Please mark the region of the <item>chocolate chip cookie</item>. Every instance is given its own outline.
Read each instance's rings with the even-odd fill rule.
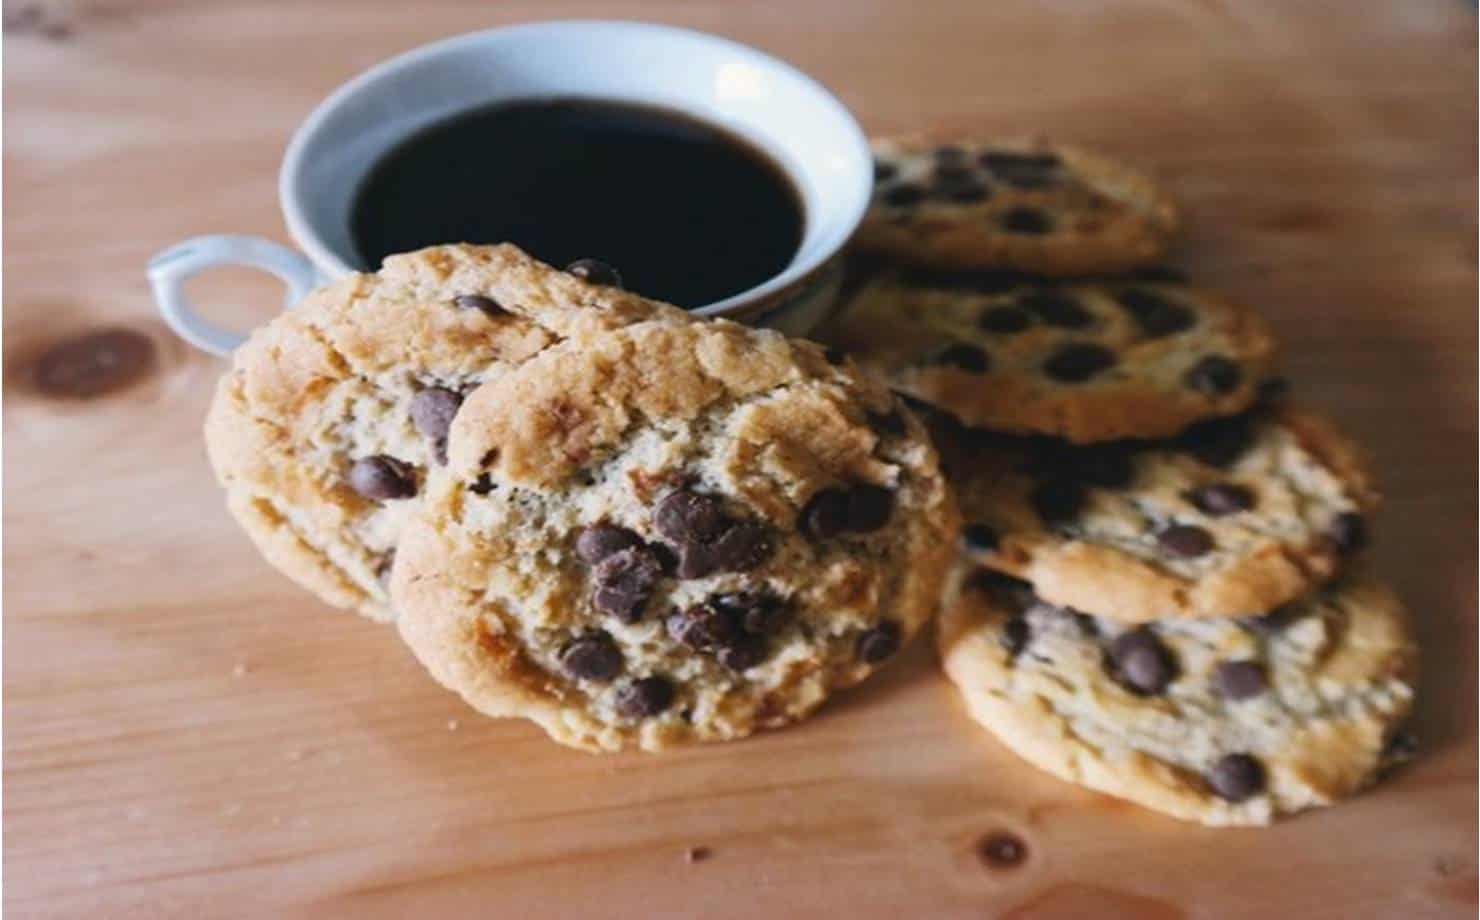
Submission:
[[[442,246],[388,258],[379,274],[356,274],[311,294],[302,304],[258,330],[234,355],[233,366],[220,382],[205,425],[208,451],[232,512],[271,563],[324,600],[382,620],[392,617],[385,581],[402,524],[416,504],[429,471],[443,461],[448,429],[468,390],[561,340],[659,315],[687,322],[682,311],[554,270],[510,246]]]
[[[919,265],[948,268],[1011,268],[1052,275],[1074,275],[1120,271],[1148,264],[1162,256],[1179,226],[1175,205],[1146,178],[1117,163],[1079,149],[1040,142],[916,136],[875,140],[875,185],[873,201],[856,241],[860,247]]]
[[[1402,606],[1390,590],[1364,574],[1355,572],[1266,616],[1244,620],[1149,620],[1137,626],[1044,603],[1027,583],[982,568],[968,574],[939,625],[939,647],[945,670],[962,694],[972,717],[1024,759],[1066,780],[1181,818],[1211,825],[1260,825],[1282,815],[1332,803],[1370,784],[1387,766],[1411,754],[1412,740],[1399,728],[1411,708],[1417,657]]]
[[[969,425],[1007,431],[1050,434],[1078,442],[1169,436],[1200,419],[1234,413],[1250,405],[1276,353],[1272,331],[1257,314],[1210,292],[1163,275],[1064,283],[1012,273],[914,270],[881,274],[863,285],[846,307],[819,334],[819,339],[848,353],[900,391],[944,409]]]
[[[1028,580],[1045,600],[1122,621],[1248,616],[1282,605],[1330,578],[1365,543],[1367,518],[1378,499],[1358,448],[1321,417],[1285,407],[1267,407],[1248,414],[1197,424],[1173,441],[1115,443],[1077,447],[1046,438],[1018,438],[966,430],[935,419],[946,465],[959,496],[964,520],[963,547],[975,562]]]
[[[661,749],[683,742],[733,739],[804,717],[837,688],[857,682],[893,657],[938,607],[959,520],[922,424],[887,391],[808,343],[722,321],[690,324],[642,323],[586,341],[558,345],[470,394],[452,425],[447,466],[432,470],[421,513],[402,538],[392,582],[402,636],[435,677],[487,715],[531,718],[558,742],[592,750]]]

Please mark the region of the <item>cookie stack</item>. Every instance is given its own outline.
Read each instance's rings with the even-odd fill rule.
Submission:
[[[803,718],[838,688],[858,682],[883,665],[937,612],[960,522],[925,427],[887,388],[814,344],[722,321],[705,321],[622,290],[615,270],[587,261],[558,272],[511,247],[443,246],[387,259],[379,274],[356,275],[319,291],[251,337],[218,388],[205,428],[211,459],[234,514],[270,562],[327,601],[397,625],[399,633],[435,677],[487,715],[531,718],[558,741],[593,750],[660,749],[682,742],[732,739]]]
[[[1270,377],[1274,339],[1260,316],[1156,265],[1178,228],[1174,207],[1149,181],[1090,153],[1040,144],[914,138],[878,142],[876,200],[858,241],[863,277],[821,337],[917,403],[929,419],[965,519],[958,562],[937,637],[944,666],[976,720],[1029,762],[1069,780],[1176,816],[1215,825],[1253,825],[1349,795],[1408,753],[1412,743],[1399,728],[1412,706],[1415,653],[1401,604],[1359,561],[1377,496],[1359,450],[1322,417],[1292,405]]]
[[[595,751],[730,739],[794,722],[889,661],[938,611],[941,659],[976,720],[1028,760],[1071,781],[1206,824],[1256,824],[1353,793],[1410,750],[1400,726],[1411,706],[1415,653],[1400,603],[1358,560],[1377,496],[1359,451],[1326,420],[1289,402],[1271,377],[1275,339],[1259,315],[1156,265],[1178,230],[1175,208],[1147,179],[1096,155],[1042,144],[913,139],[878,143],[876,199],[855,246],[859,271],[820,345],[689,313],[624,291],[616,270],[588,259],[559,272],[510,246],[448,245],[388,258],[379,273],[355,275],[321,290],[252,336],[220,384],[205,425],[209,454],[232,511],[270,562],[328,602],[389,621],[433,676],[487,715],[529,718],[559,742]]]

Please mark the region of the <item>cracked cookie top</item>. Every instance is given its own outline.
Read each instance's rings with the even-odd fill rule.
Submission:
[[[1047,434],[1082,443],[1132,437],[1166,437],[1201,419],[1239,412],[1253,402],[1277,351],[1272,331],[1256,313],[1162,270],[1118,278],[1066,281],[999,271],[949,272],[916,269],[881,273],[865,283],[819,336],[883,377],[896,389],[939,407],[971,426],[1014,432]]]
[[[657,316],[687,322],[683,311],[552,269],[511,246],[449,245],[388,258],[378,274],[356,274],[321,289],[256,332],[233,356],[232,368],[220,381],[205,424],[207,448],[232,512],[271,563],[324,600],[382,620],[392,617],[385,581],[401,527],[423,491],[428,472],[444,460],[447,431],[467,391],[562,340]]]
[[[1078,447],[1048,438],[1020,438],[964,429],[936,416],[932,421],[964,514],[963,550],[974,562],[1027,579],[1046,600],[1117,620],[1246,616],[1267,612],[1331,578],[1343,562],[1364,547],[1367,516],[1378,501],[1363,454],[1326,419],[1293,407],[1269,406],[1247,414],[1200,423],[1171,441],[1121,442]]]
[[[856,683],[892,657],[935,610],[954,545],[957,516],[923,426],[886,389],[831,361],[817,345],[721,321],[689,324],[645,323],[555,347],[470,394],[451,428],[448,466],[433,471],[422,510],[403,538],[392,581],[402,635],[433,675],[488,715],[529,717],[560,742],[589,749],[660,748],[687,741],[732,739],[804,717],[838,687]]]
[[[858,235],[857,245],[913,264],[946,268],[1008,268],[1054,275],[1075,275],[1122,271],[1152,263],[1165,252],[1180,223],[1173,203],[1146,178],[1118,163],[1077,148],[1032,140],[995,140],[966,136],[916,136],[874,140],[875,185],[873,202]]]
[[[939,624],[938,641],[945,670],[964,698],[971,716],[1022,757],[1063,779],[1182,818],[1212,825],[1265,825],[1278,816],[1333,803],[1371,783],[1386,767],[1412,754],[1412,738],[1400,728],[1412,708],[1417,656],[1404,610],[1390,588],[1357,571],[1266,616],[1237,620],[1152,620],[1135,625],[1045,603],[1027,583],[986,569],[970,571]]]

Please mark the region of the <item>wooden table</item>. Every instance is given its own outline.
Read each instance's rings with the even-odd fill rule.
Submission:
[[[5,906],[12,916],[633,916],[1402,917],[1473,916],[1476,904],[1476,25],[1467,5],[1448,2],[887,2],[867,0],[412,3],[142,2],[6,4],[4,651]],[[665,756],[594,757],[555,746],[529,724],[484,721],[430,682],[389,630],[318,604],[262,563],[223,511],[198,435],[209,388],[224,365],[175,342],[156,317],[142,273],[150,252],[189,234],[232,230],[285,238],[274,195],[276,165],[293,126],[335,85],[383,57],[448,34],[507,22],[593,14],[661,20],[724,33],[791,59],[835,88],[872,131],[955,124],[1005,133],[1042,132],[1102,147],[1154,169],[1186,203],[1192,228],[1182,258],[1203,279],[1263,308],[1285,338],[1298,389],[1372,444],[1389,490],[1376,558],[1415,609],[1425,653],[1420,760],[1369,795],[1266,831],[1205,831],[1076,789],[1029,769],[970,724],[921,643],[890,671],[792,731]],[[267,317],[279,293],[262,278],[228,273],[201,280],[198,293],[241,322]],[[106,328],[113,366],[91,377],[52,352]],[[1028,849],[1021,865],[998,868],[978,856],[979,841],[997,830],[1019,835]]]

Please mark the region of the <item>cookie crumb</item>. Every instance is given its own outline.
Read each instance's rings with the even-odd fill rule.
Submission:
[[[459,729],[460,725],[459,721],[456,719],[449,719],[446,724],[446,727],[449,732],[455,732]]]
[[[685,856],[685,861],[689,864],[694,864],[708,860],[712,855],[712,849],[706,846],[695,846],[687,849]]]
[[[238,679],[243,678],[248,672],[248,666],[244,663],[237,663],[232,670],[232,677]]]

